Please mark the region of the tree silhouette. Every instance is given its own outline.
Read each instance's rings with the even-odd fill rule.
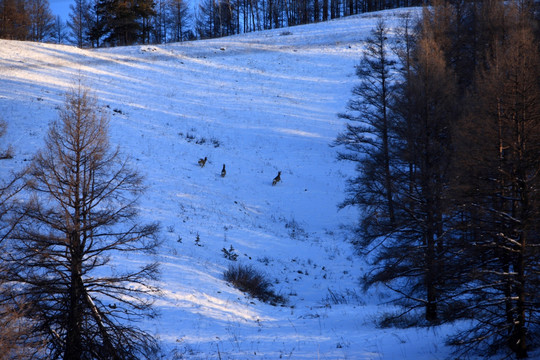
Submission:
[[[27,299],[30,305],[28,312],[35,322],[33,331],[47,340],[49,357],[57,359],[130,359],[151,358],[158,346],[150,334],[139,328],[134,322],[155,314],[152,308],[152,297],[158,290],[153,284],[158,271],[157,263],[150,263],[138,268],[124,260],[122,270],[115,267],[119,258],[128,253],[138,254],[154,252],[158,244],[156,224],[142,225],[137,222],[136,200],[143,193],[142,178],[119,153],[118,149],[111,149],[107,131],[108,121],[97,107],[95,98],[80,84],[67,93],[64,107],[60,112],[59,120],[51,125],[43,148],[34,158],[27,175],[28,199],[18,212],[22,219],[11,236],[3,259],[12,285],[10,291],[14,299]]]
[[[357,170],[357,176],[348,180],[347,198],[341,206],[359,206],[362,210],[361,226],[363,239],[358,246],[364,246],[382,234],[390,232],[395,222],[390,146],[390,105],[392,78],[392,73],[395,61],[391,59],[388,43],[388,29],[382,20],[377,25],[366,42],[366,52],[356,72],[361,81],[353,90],[353,97],[349,102],[347,108],[349,112],[340,114],[339,117],[348,120],[345,131],[337,136],[335,144],[345,148],[339,152],[338,159],[354,162]]]

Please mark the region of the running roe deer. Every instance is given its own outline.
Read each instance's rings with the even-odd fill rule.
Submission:
[[[202,167],[204,167],[206,163],[207,159],[207,157],[203,157],[205,158],[203,160],[202,158],[198,160],[198,165]]]

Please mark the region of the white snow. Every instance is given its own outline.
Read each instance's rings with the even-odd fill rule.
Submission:
[[[141,221],[161,221],[163,244],[158,257],[162,264],[162,297],[155,303],[162,316],[143,325],[157,336],[163,346],[165,358],[182,355],[196,359],[441,359],[449,356],[451,349],[443,345],[445,335],[452,331],[451,327],[428,329],[380,329],[375,326],[375,316],[390,310],[385,292],[377,289],[362,294],[357,280],[366,269],[365,262],[354,254],[347,229],[358,219],[355,209],[337,210],[337,205],[344,197],[345,180],[353,171],[350,164],[336,161],[336,149],[328,146],[345,125],[335,114],[344,111],[356,79],[354,67],[361,58],[364,41],[380,16],[396,26],[404,9],[344,18],[329,22],[202,41],[165,45],[148,45],[96,50],[82,50],[68,46],[0,40],[0,116],[10,125],[3,144],[13,144],[16,157],[0,162],[2,173],[24,166],[42,144],[48,125],[56,116],[66,90],[79,78],[94,90],[101,104],[110,114],[111,143],[120,146],[146,178],[147,192],[140,204]],[[221,276],[231,262],[222,256],[221,248],[235,248],[241,263],[250,264],[266,273],[277,291],[289,299],[288,305],[275,307],[248,297],[226,283]],[[340,304],[332,302],[329,290],[347,300]],[[271,182],[279,170],[283,181],[272,187]],[[208,156],[206,167],[198,167],[197,160]],[[226,178],[219,177],[223,163],[227,169]],[[194,245],[198,233],[202,246]]]

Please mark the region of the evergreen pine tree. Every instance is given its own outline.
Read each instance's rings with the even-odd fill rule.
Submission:
[[[347,192],[348,196],[341,206],[358,206],[361,210],[361,232],[358,247],[364,247],[380,236],[391,232],[395,223],[392,169],[392,156],[390,152],[390,143],[391,119],[389,107],[391,94],[392,73],[395,62],[391,60],[388,42],[388,30],[383,21],[379,21],[377,25],[366,42],[366,52],[356,72],[361,81],[353,90],[353,97],[348,104],[348,113],[339,114],[340,118],[347,120],[346,131],[338,135],[334,145],[342,146],[345,150],[339,152],[338,159],[355,162],[357,177],[348,180]]]

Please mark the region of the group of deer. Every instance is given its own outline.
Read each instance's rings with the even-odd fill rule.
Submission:
[[[279,170],[277,176],[273,179],[272,184],[272,186],[275,186],[277,183],[281,181],[281,176],[280,178],[281,172]],[[202,158],[198,160],[198,164],[201,168],[205,166],[207,161],[207,157],[204,157],[204,159]],[[226,173],[226,168],[224,163],[223,166],[221,173],[221,177],[225,177]]]

